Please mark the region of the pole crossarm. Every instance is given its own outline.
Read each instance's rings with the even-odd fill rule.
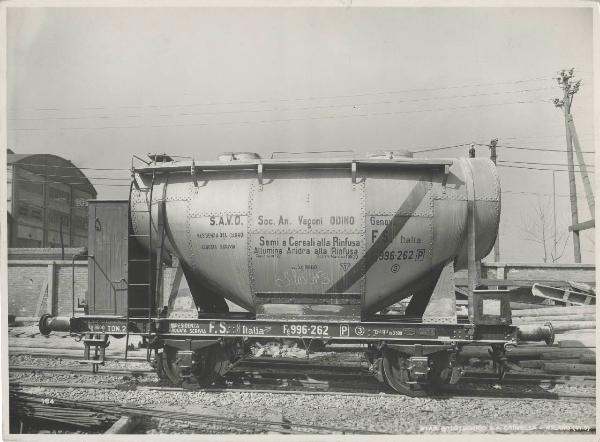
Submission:
[[[595,219],[592,219],[587,221],[573,225],[568,227],[569,231],[580,231],[595,228]]]

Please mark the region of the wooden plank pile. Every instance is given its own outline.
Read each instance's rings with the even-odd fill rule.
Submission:
[[[596,375],[595,305],[592,306],[563,306],[522,309],[513,311],[513,325],[551,323],[555,333],[555,343],[551,346],[544,346],[529,344],[520,345],[518,349],[525,355],[530,354],[528,358],[520,356],[518,365],[524,369],[538,369],[550,373],[570,375]]]
[[[539,304],[525,309],[513,309],[512,314],[513,325],[540,324],[551,323],[555,333],[554,345],[549,346],[539,342],[525,342],[506,353],[514,370],[529,372],[548,373],[554,374],[596,376],[595,306],[550,306]],[[466,346],[460,354],[464,358],[489,359],[488,346]]]

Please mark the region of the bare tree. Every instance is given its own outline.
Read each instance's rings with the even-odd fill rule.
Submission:
[[[555,225],[552,213],[550,203],[548,198],[542,198],[538,196],[531,205],[532,211],[529,217],[525,218],[522,215],[522,225],[520,229],[525,240],[533,242],[539,245],[543,249],[543,262],[557,262],[564,254],[569,237],[568,232],[566,228],[559,228]]]

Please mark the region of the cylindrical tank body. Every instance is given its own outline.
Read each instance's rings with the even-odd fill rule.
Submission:
[[[160,201],[164,199],[165,247],[181,260],[190,278],[207,293],[224,297],[252,312],[256,311],[257,297],[274,296],[330,298],[340,294],[359,295],[362,314],[373,313],[413,294],[422,281],[436,277],[444,264],[453,261],[458,269],[467,265],[467,218],[469,201],[473,202],[475,217],[475,242],[477,259],[483,258],[492,248],[497,234],[500,212],[500,186],[495,166],[487,159],[428,160],[405,158],[372,158],[334,161],[330,159],[302,161],[252,159],[246,155],[243,159],[208,163],[176,162],[147,167],[137,171],[131,197],[131,217],[135,234],[147,234],[149,229],[148,206],[153,171],[152,207],[153,237],[158,238],[156,230]]]

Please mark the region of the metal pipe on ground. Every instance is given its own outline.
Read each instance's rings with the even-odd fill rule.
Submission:
[[[561,316],[567,314],[595,314],[595,306],[575,306],[563,307],[545,306],[548,308],[537,308],[523,309],[512,312],[512,317],[519,316],[517,317],[528,316]]]
[[[591,356],[596,354],[596,350],[589,348],[570,349],[562,348],[556,349],[551,349],[552,351],[545,352],[540,355],[540,359],[562,359],[579,358],[585,356]]]
[[[554,363],[575,364],[579,364],[581,359],[568,359],[546,360],[533,359],[529,360],[522,360],[517,363],[522,368],[526,368],[543,369],[544,364],[549,363]]]
[[[556,322],[552,324],[555,332],[565,331],[569,330],[596,329],[596,321],[565,321],[563,322]]]
[[[569,349],[553,347],[552,348],[544,347],[535,347],[520,347],[514,348],[506,353],[507,357],[512,360],[519,360],[540,359],[543,354],[547,354],[546,359],[553,359],[562,356],[565,358],[573,358],[595,354],[595,349],[584,348],[574,349]],[[477,358],[490,359],[489,347],[481,346],[476,346],[472,347],[464,347],[459,355],[464,358]],[[573,350],[579,350],[574,353]]]
[[[596,366],[591,364],[576,364],[554,363],[545,363],[542,368],[544,370],[553,373],[577,375],[596,375]]]
[[[581,337],[577,339],[565,339],[558,341],[558,346],[562,348],[595,348],[596,346],[595,337]]]
[[[596,364],[596,355],[584,355],[579,358],[579,363],[582,364]]]
[[[551,321],[553,323],[557,322],[576,321],[595,321],[595,314],[568,314],[566,311],[563,316],[533,316],[513,317],[512,321],[514,325],[525,324],[527,323]]]
[[[560,332],[560,336],[565,337],[563,338],[574,337],[591,337],[595,336],[595,327],[594,329],[566,330]]]
[[[510,306],[512,311],[513,311],[513,315],[517,311],[533,309],[545,309],[552,308],[555,306],[544,304],[536,304],[517,302],[510,302]]]

